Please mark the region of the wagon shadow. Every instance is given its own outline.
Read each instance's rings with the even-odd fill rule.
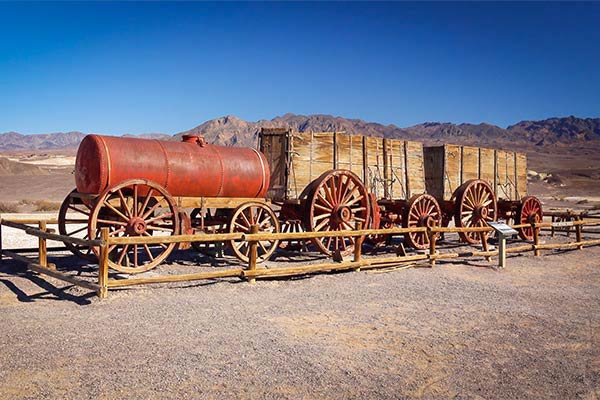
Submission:
[[[45,276],[26,269],[22,263],[10,260],[2,260],[2,265],[0,271],[6,275],[0,281],[8,290],[15,294],[18,301],[29,303],[41,300],[70,301],[78,305],[87,305],[92,303],[91,298],[97,296],[95,292],[89,291],[80,295],[70,293],[67,291],[76,288],[76,285],[69,284],[61,287],[57,287],[47,280]],[[60,268],[57,269],[63,272],[74,272],[73,276],[83,277],[89,277],[94,270],[93,267],[86,265],[77,265],[79,260],[75,256],[69,257],[60,257]],[[10,276],[23,278],[45,291],[33,294],[29,294],[16,283],[10,279]],[[49,261],[56,262],[56,258],[49,258]],[[67,263],[62,261],[67,259]]]

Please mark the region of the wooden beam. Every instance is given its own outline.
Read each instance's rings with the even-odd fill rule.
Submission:
[[[249,241],[249,255],[248,270],[252,271],[257,269],[256,268],[257,256],[257,252],[258,242],[256,241]],[[259,231],[259,226],[256,224],[252,224],[250,229],[251,234],[257,234]],[[254,283],[255,279],[251,277],[249,280],[250,283]]]
[[[241,277],[244,269],[238,268],[235,269],[231,269],[220,271],[201,273],[187,274],[164,276],[159,276],[143,278],[133,278],[121,280],[108,280],[107,285],[109,288],[130,286],[135,285],[157,283],[177,282],[210,279],[229,277]]]
[[[141,236],[111,237],[107,240],[109,245],[120,244],[149,244],[191,242],[207,242],[216,241],[218,242],[234,240],[243,240],[243,233],[239,233],[206,234],[188,235],[156,236],[149,237]]]
[[[107,242],[109,237],[109,228],[103,227],[101,230],[101,237],[104,243],[100,248],[99,260],[98,283],[99,288],[97,292],[98,297],[102,298],[106,298],[108,295],[108,288],[107,284],[108,280],[108,264],[109,246]]]

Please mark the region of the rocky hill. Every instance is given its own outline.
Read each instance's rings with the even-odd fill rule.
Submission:
[[[570,117],[562,118],[554,118],[538,121],[522,121],[505,129],[497,126],[484,123],[478,124],[429,122],[405,128],[360,120],[318,114],[305,116],[290,113],[272,119],[253,122],[244,121],[234,116],[227,116],[207,121],[196,127],[173,136],[159,133],[137,135],[138,137],[179,140],[183,134],[197,134],[205,136],[207,142],[224,145],[255,146],[259,130],[264,127],[279,127],[290,128],[298,132],[315,131],[344,131],[348,133],[393,138],[398,138],[421,141],[427,144],[452,143],[511,149],[519,149],[554,148],[558,145],[575,147],[600,148],[600,119]],[[28,149],[52,149],[76,147],[84,136],[82,132],[77,132],[31,135],[23,135],[13,132],[0,134],[0,151]]]
[[[38,134],[25,135],[15,132],[0,133],[0,151],[23,150],[36,150],[59,149],[77,147],[85,135],[83,132],[77,132]]]
[[[540,121],[523,121],[508,127],[507,130],[520,137],[526,138],[529,142],[534,143],[538,146],[543,146],[559,144],[565,145],[576,143],[596,142],[600,141],[600,118],[579,118],[571,116],[564,118],[552,118]]]

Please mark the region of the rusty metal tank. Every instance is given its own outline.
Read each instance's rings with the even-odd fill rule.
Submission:
[[[236,197],[255,198],[264,197],[268,188],[270,173],[267,161],[262,153],[252,148],[228,147],[206,144],[202,136],[186,135],[181,142],[95,135],[87,135],[80,144],[76,158],[75,177],[77,190],[81,193],[98,194],[107,188],[129,179],[145,179],[153,181],[165,187],[172,196],[197,197]]]

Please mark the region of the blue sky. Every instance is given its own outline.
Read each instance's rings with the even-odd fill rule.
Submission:
[[[154,132],[177,133],[219,116],[234,115],[247,120],[269,119],[290,112],[301,114],[321,113],[403,126],[429,121],[488,122],[504,126],[526,119],[541,119],[554,116],[600,117],[600,3],[147,3],[0,3],[0,132],[38,133],[75,130],[114,134]]]

